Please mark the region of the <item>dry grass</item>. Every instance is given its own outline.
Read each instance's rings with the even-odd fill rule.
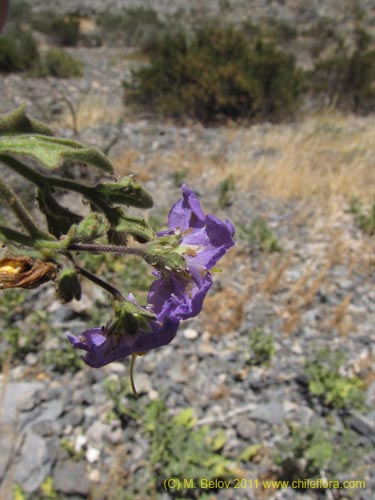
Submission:
[[[338,200],[342,207],[342,197],[348,199],[353,196],[358,196],[367,203],[374,197],[375,175],[375,133],[373,125],[374,117],[355,117],[329,112],[315,116],[307,117],[302,123],[289,125],[259,125],[246,128],[228,127],[222,132],[222,139],[207,152],[199,149],[199,145],[183,144],[177,138],[174,153],[164,157],[164,163],[170,172],[186,168],[190,171],[187,179],[193,180],[196,185],[203,176],[206,184],[216,186],[222,180],[231,175],[235,178],[237,189],[247,191],[255,189],[268,196],[280,199],[311,199],[325,204],[335,205]],[[241,144],[234,154],[226,155],[234,141]],[[153,164],[153,155],[147,160]],[[199,136],[199,126],[195,129]]]

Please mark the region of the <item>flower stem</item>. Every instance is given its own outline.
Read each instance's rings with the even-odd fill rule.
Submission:
[[[99,286],[108,292],[117,300],[123,301],[125,299],[119,290],[110,284],[95,275],[83,268],[77,264],[75,264],[75,268],[85,277]]]
[[[134,255],[145,258],[145,253],[142,249],[138,248],[122,246],[112,245],[81,244],[77,243],[78,244],[72,244],[67,247],[67,250],[72,251],[79,251],[95,253],[109,253],[121,255]]]
[[[53,239],[52,235],[43,231],[37,226],[29,215],[26,209],[21,202],[11,187],[0,177],[0,194],[8,205],[11,210],[13,211],[21,223],[30,235],[32,237],[36,239],[40,239],[40,238],[49,240]]]
[[[132,392],[134,397],[138,397],[138,396],[135,385],[134,378],[134,369],[135,361],[137,356],[138,355],[133,353],[131,356],[130,375],[130,381]]]

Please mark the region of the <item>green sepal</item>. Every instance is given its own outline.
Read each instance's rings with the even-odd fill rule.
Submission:
[[[133,177],[129,176],[130,177],[124,177],[113,183],[101,183],[96,186],[96,191],[103,195],[107,202],[138,207],[139,208],[151,208],[153,205],[153,200],[150,194],[142,187],[140,183],[136,182]]]
[[[81,284],[78,276],[76,272],[72,269],[63,269],[59,274],[56,283],[56,290],[57,296],[63,303],[67,303],[74,299],[80,300],[81,296]]]
[[[169,271],[182,272],[186,270],[186,261],[182,255],[176,251],[175,239],[174,235],[171,238],[171,243],[166,245],[166,238],[170,238],[167,236],[160,238],[156,241],[147,244],[145,248],[147,256],[146,261],[160,271],[168,270]]]
[[[74,224],[69,230],[67,236],[67,240],[69,244],[76,243],[89,243],[105,235],[108,231],[110,226],[104,215],[100,213],[95,212],[91,213],[82,220],[78,224]]]
[[[54,189],[47,186],[37,190],[37,199],[40,210],[43,212],[46,218],[49,232],[58,238],[67,233],[73,224],[78,224],[83,218],[83,217],[70,211],[70,210],[60,205],[55,199],[52,194]]]
[[[115,228],[116,233],[120,235],[124,233],[124,236],[128,234],[132,235],[135,239],[141,243],[144,243],[153,240],[155,237],[155,233],[149,224],[142,218],[135,216],[122,214],[120,221]]]
[[[29,157],[39,162],[41,165],[50,170],[54,170],[63,165],[66,160],[81,162],[92,165],[108,172],[113,172],[113,166],[107,157],[98,148],[86,148],[79,143],[69,139],[63,139],[52,137],[46,135],[30,134],[20,134],[18,135],[6,135],[0,136],[0,154],[5,155],[19,155]]]
[[[24,105],[17,109],[0,117],[0,135],[29,134],[40,134],[50,136],[54,135],[52,130],[41,122],[37,120],[28,117],[25,112],[26,106]]]
[[[150,325],[150,321],[155,319],[155,315],[134,303],[127,300],[121,301],[115,300],[112,305],[115,315],[114,319],[111,324],[107,329],[106,332],[108,336],[113,336],[121,338],[121,336],[126,334],[132,336],[134,335],[139,331],[151,333],[152,329]]]

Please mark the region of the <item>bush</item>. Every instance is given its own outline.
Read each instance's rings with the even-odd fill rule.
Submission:
[[[364,112],[366,113],[375,111],[375,51],[365,50],[358,48],[350,56],[346,53],[336,55],[328,59],[316,63],[312,72],[312,93],[327,100],[329,105],[333,104],[340,108],[355,112]]]
[[[170,34],[154,45],[150,53],[151,65],[132,72],[132,82],[125,82],[125,96],[141,106],[148,106],[161,115],[181,119],[186,117],[196,119],[206,124],[214,121],[226,119],[279,119],[293,113],[296,108],[301,88],[301,76],[295,67],[294,57],[277,50],[274,45],[259,42],[253,47],[242,32],[232,28],[205,27],[198,30],[194,36],[189,39],[185,34]]]
[[[59,78],[63,78],[78,77],[82,76],[82,70],[83,66],[82,63],[61,49],[56,48],[48,50],[38,67],[33,71],[33,75],[38,77],[53,76]]]
[[[78,18],[73,16],[65,17],[61,16],[49,11],[44,11],[32,20],[32,27],[36,30],[51,36],[57,45],[66,46],[74,46],[78,44],[80,36],[80,23]]]
[[[39,61],[39,54],[36,42],[29,31],[26,31],[18,29],[8,36],[0,36],[0,72],[15,72],[29,69]]]

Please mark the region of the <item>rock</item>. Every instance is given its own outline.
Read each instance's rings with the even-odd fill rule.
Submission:
[[[256,437],[256,424],[252,421],[250,420],[248,416],[240,416],[237,420],[236,428],[237,434],[239,437],[245,440],[254,440]]]
[[[51,468],[51,464],[49,461],[48,452],[45,440],[30,430],[27,434],[22,446],[19,454],[15,461],[16,464],[14,468],[14,481],[21,484],[23,489],[28,493],[32,493],[38,490],[38,489],[50,472]]]
[[[86,459],[90,464],[98,461],[100,456],[100,450],[91,446],[89,446],[86,451]]]
[[[70,460],[57,463],[54,469],[53,476],[54,487],[56,491],[64,494],[71,495],[77,494],[85,497],[89,494],[90,488],[90,484],[87,476],[85,464],[82,462],[77,462]]]
[[[268,423],[272,425],[279,425],[283,423],[285,416],[285,412],[282,404],[275,402],[272,402],[264,404],[258,406],[252,411],[250,416],[252,420],[259,420]]]
[[[183,333],[184,337],[189,340],[193,340],[197,339],[199,334],[198,331],[192,328],[188,328],[183,331]]]

